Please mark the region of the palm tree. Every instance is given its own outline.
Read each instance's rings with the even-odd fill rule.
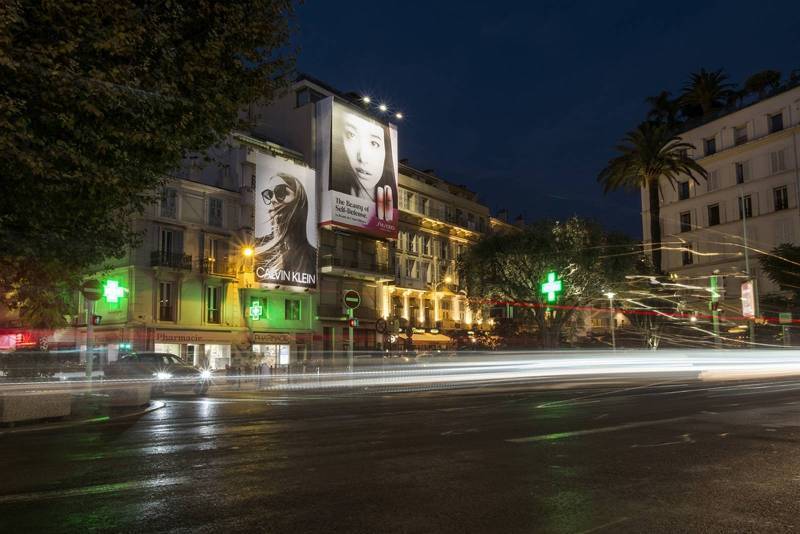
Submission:
[[[757,94],[759,99],[765,98],[768,87],[774,91],[780,86],[781,74],[779,71],[771,70],[763,70],[765,71],[758,72],[748,77],[744,84],[744,92],[747,94]]]
[[[649,120],[670,125],[676,125],[678,121],[678,115],[680,111],[680,101],[670,98],[670,91],[663,90],[656,96],[647,97],[645,101],[651,108],[647,116]]]
[[[706,115],[715,109],[723,107],[730,92],[731,84],[726,82],[728,78],[726,74],[720,69],[716,71],[707,71],[703,68],[699,72],[691,74],[689,82],[684,88],[683,93],[681,98],[684,105],[691,106],[699,106],[702,110],[703,115]]]
[[[615,148],[620,154],[611,159],[598,176],[598,181],[603,184],[605,192],[622,189],[633,190],[648,189],[650,219],[650,233],[653,264],[657,271],[661,273],[661,238],[659,181],[663,176],[674,188],[680,175],[685,175],[699,184],[697,176],[707,178],[707,172],[701,165],[689,157],[687,151],[695,147],[689,143],[683,142],[680,137],[675,136],[668,125],[645,122],[626,134],[622,143]]]

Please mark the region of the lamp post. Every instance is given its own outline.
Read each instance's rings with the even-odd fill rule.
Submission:
[[[440,305],[438,292],[441,285],[449,285],[452,281],[452,276],[446,275],[443,280],[438,282],[434,283],[433,287],[434,305],[434,323],[440,320]]]
[[[613,300],[615,293],[610,291],[605,293],[605,295],[609,300],[609,313],[610,327],[612,339],[612,350],[616,351],[615,326]]]

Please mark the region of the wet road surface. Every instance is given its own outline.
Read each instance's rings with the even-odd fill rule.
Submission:
[[[367,391],[345,392],[213,392],[206,398],[168,396],[165,407],[134,419],[60,430],[0,435],[0,532],[565,532],[794,532],[800,530],[800,380],[785,379],[742,382],[630,382],[608,378],[602,383],[579,380],[416,392]]]

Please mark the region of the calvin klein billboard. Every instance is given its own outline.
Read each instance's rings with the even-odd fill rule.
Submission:
[[[399,219],[397,181],[398,169],[397,131],[394,125],[383,123],[354,108],[328,98],[317,102],[317,164],[321,177],[322,200],[321,209],[321,224],[339,226],[379,237],[396,238]]]
[[[255,273],[257,281],[263,284],[312,288],[317,287],[317,248],[318,238],[315,171],[292,161],[256,151],[253,156],[256,167],[255,203]]]

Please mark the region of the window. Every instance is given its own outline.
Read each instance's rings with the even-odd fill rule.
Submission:
[[[750,195],[746,195],[746,196],[738,198],[739,218],[740,220],[744,218],[752,218],[752,200]]]
[[[714,170],[709,172],[707,180],[707,191],[711,192],[719,188],[719,174],[718,170]]]
[[[427,256],[431,256],[432,254],[432,241],[430,237],[428,236],[423,236],[422,239],[422,250],[423,254]]]
[[[689,198],[689,181],[678,182],[678,192],[679,200],[685,200]]]
[[[691,219],[691,213],[687,211],[680,214],[680,232],[688,232],[692,230]]]
[[[423,214],[428,215],[429,213],[429,199],[427,198],[421,197],[420,200],[420,212]]]
[[[691,265],[693,262],[693,248],[691,243],[687,243],[683,245],[682,260],[682,265]]]
[[[788,190],[786,186],[782,186],[773,190],[774,198],[774,207],[775,211],[783,210],[788,208]]]
[[[171,254],[176,248],[177,241],[176,236],[177,232],[170,229],[162,228],[160,232],[159,250],[166,254]]]
[[[788,220],[776,221],[775,226],[775,245],[790,244],[794,243],[794,234],[792,220]]]
[[[786,170],[785,159],[785,150],[779,150],[781,151],[771,152],[770,155],[771,170],[772,174],[775,174]]]
[[[410,259],[406,259],[406,265],[405,278],[417,278],[417,273],[416,260]]]
[[[777,132],[783,130],[783,120],[782,113],[778,113],[768,117],[769,125],[769,132],[772,133]]]
[[[403,209],[412,210],[414,203],[414,196],[413,192],[407,190],[403,190],[400,199],[400,207]]]
[[[218,324],[220,323],[220,311],[221,291],[221,287],[207,287],[206,296],[207,323]]]
[[[423,280],[427,283],[431,283],[432,281],[432,273],[431,264],[428,262],[423,262],[422,264],[422,268]]]
[[[746,179],[746,168],[745,163],[737,162],[735,166],[736,184],[743,184]]]
[[[678,150],[678,156],[682,159],[688,159],[689,156],[687,148],[682,148]]]
[[[174,321],[175,319],[174,313],[175,309],[173,291],[173,284],[170,282],[159,282],[159,297],[158,320],[163,321]]]
[[[212,226],[219,227],[223,226],[222,222],[223,218],[223,203],[222,199],[214,198],[209,198],[209,207],[208,224]]]
[[[173,188],[165,187],[162,192],[160,216],[173,219],[177,218],[177,190]]]
[[[708,225],[711,226],[720,225],[720,208],[718,203],[716,204],[712,204],[707,207],[708,213]]]
[[[704,140],[705,155],[708,156],[716,153],[716,139],[713,137]]]
[[[747,134],[747,129],[746,125],[742,125],[734,128],[734,144],[737,146],[746,143],[748,139]]]
[[[301,304],[300,300],[296,299],[285,299],[285,320],[290,320],[297,321],[301,319]]]

